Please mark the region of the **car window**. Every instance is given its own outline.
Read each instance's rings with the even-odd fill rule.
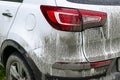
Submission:
[[[120,5],[120,0],[66,0],[68,1],[78,3],[86,4],[90,4],[103,5]]]
[[[0,0],[1,1],[5,1],[16,2],[23,2],[23,0]]]

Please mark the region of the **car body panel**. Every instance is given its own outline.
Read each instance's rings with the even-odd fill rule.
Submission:
[[[8,35],[8,39],[17,41],[28,53],[29,55],[35,63],[39,69],[42,73],[46,74],[48,73],[52,75],[52,74],[62,76],[62,74],[55,74],[59,72],[60,71],[53,70],[53,72],[51,72],[52,70],[52,66],[55,62],[59,61],[60,62],[86,62],[86,60],[82,52],[82,47],[81,49],[82,43],[82,39],[81,32],[76,33],[74,32],[68,32],[60,31],[53,29],[45,19],[43,16],[42,12],[41,14],[40,6],[41,4],[36,3],[36,5],[31,4],[29,3],[27,4],[23,3],[20,8],[17,14],[16,18],[12,27]],[[55,3],[54,6],[56,5]],[[25,2],[27,2],[26,0]],[[21,15],[21,19],[20,17]],[[19,28],[20,26],[20,30]],[[51,3],[50,4],[51,6]],[[29,25],[30,24],[32,25]]]
[[[2,43],[7,37],[8,32],[13,23],[14,20],[16,16],[17,11],[21,3],[17,3],[6,1],[0,1],[0,8],[1,6],[0,11],[0,25],[1,23],[0,28],[0,46]],[[11,13],[9,14],[13,17],[10,17],[3,15],[5,13]]]
[[[56,0],[57,4],[57,6],[68,7],[79,9],[83,9],[88,10],[98,11],[107,13],[107,21],[104,26],[88,29],[87,29],[82,32],[83,34],[83,50],[86,57],[90,62],[105,60],[113,58],[118,57],[120,56],[119,51],[120,53],[120,44],[119,40],[120,38],[119,31],[120,33],[119,24],[120,26],[119,21],[119,12],[120,6],[109,5],[105,6],[107,5],[101,5],[83,4],[70,2],[66,0]],[[68,5],[65,5],[66,4]]]

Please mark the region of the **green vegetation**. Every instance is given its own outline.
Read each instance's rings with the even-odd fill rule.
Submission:
[[[6,80],[5,74],[5,70],[0,66],[0,80]]]

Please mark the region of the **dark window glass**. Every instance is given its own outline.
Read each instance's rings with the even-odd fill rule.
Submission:
[[[3,0],[1,1],[5,1],[16,2],[23,2],[23,0]]]
[[[66,0],[68,1],[78,3],[86,4],[90,4],[103,5],[120,5],[120,0]]]

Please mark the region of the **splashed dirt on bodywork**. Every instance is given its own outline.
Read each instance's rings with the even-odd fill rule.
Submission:
[[[34,61],[37,65],[40,70],[45,74],[47,74],[59,76],[77,76],[90,74],[90,71],[86,72],[86,74],[85,71],[78,72],[80,71],[65,70],[61,70],[53,69],[52,66],[55,62],[87,62],[85,58],[86,58],[91,62],[99,61],[114,58],[119,56],[120,48],[120,41],[119,43],[120,37],[120,30],[119,25],[120,25],[119,21],[120,17],[119,16],[120,11],[119,12],[118,9],[120,10],[120,7],[119,6],[113,7],[115,8],[108,6],[98,6],[98,8],[96,8],[96,11],[106,12],[107,14],[107,21],[105,25],[104,26],[88,29],[85,30],[81,32],[67,32],[57,31],[53,30],[49,31],[49,34],[45,34],[41,36],[37,39],[36,43],[39,43],[40,41],[40,44],[35,44],[37,45],[41,45],[33,51],[32,51],[30,55]],[[86,9],[90,7],[88,5]],[[98,73],[100,71],[99,69]],[[97,71],[96,72],[97,74]]]
[[[72,74],[68,72],[73,72],[76,74],[72,76],[74,76],[77,74],[77,77],[79,73],[80,75],[80,73],[75,71],[67,70],[66,71],[53,69],[52,66],[55,62],[82,62],[86,61],[83,54],[82,49],[82,37],[80,32],[76,33],[72,32],[56,32],[58,33],[54,32],[50,33],[52,34],[47,35],[40,39],[41,44],[42,44],[40,48],[33,51],[34,52],[29,52],[31,53],[30,56],[32,56],[32,57],[34,61],[38,66],[38,67],[42,72],[46,74],[48,73],[52,75],[62,76],[66,76],[71,74],[72,75]]]
[[[86,56],[89,61],[98,61],[105,60],[117,57],[120,55],[120,30],[119,26],[120,28],[120,21],[119,23],[120,17],[119,18],[120,14],[120,11],[117,10],[120,10],[120,7],[118,6],[113,6],[115,7],[109,6],[104,6],[106,7],[100,6],[98,7],[99,11],[106,12],[107,14],[107,21],[105,25],[100,27],[101,28],[86,29],[88,30],[83,31],[84,39],[83,38],[84,49],[83,47],[84,51],[84,52]]]

